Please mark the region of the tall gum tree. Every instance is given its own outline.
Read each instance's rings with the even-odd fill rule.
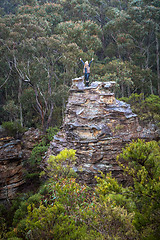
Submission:
[[[53,78],[54,73],[53,67],[63,51],[63,46],[61,42],[57,39],[53,37],[47,37],[47,33],[49,30],[50,24],[43,18],[39,18],[33,14],[27,13],[20,14],[7,16],[1,20],[1,24],[4,31],[3,39],[2,37],[1,42],[1,47],[4,53],[3,58],[4,62],[8,65],[8,71],[6,67],[7,75],[13,74],[13,72],[17,74],[17,81],[19,82],[18,93],[18,97],[20,113],[20,119],[22,123],[22,108],[20,100],[22,93],[22,82],[28,84],[29,87],[33,88],[35,96],[37,113],[38,113],[41,119],[42,126],[44,130],[49,126],[54,107],[54,103],[51,96],[55,88],[56,84],[51,84],[51,77],[52,79],[52,83],[55,83],[56,74]],[[32,7],[26,7],[28,12],[32,10]]]

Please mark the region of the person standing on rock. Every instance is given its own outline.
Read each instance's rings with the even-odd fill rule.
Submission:
[[[84,68],[83,71],[85,78],[85,86],[88,87],[89,85],[89,80],[90,70],[90,66],[93,60],[94,60],[92,57],[92,59],[89,64],[87,60],[85,63],[84,63],[82,59],[80,57],[80,60],[83,64]]]

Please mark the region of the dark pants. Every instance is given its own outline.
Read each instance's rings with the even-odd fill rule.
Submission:
[[[84,85],[89,86],[89,77],[90,73],[85,73],[85,78],[86,84]]]

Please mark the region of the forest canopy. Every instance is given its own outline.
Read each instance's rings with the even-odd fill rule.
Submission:
[[[22,126],[31,127],[41,127],[45,130],[50,126],[57,126],[61,125],[69,88],[71,85],[71,79],[82,75],[82,66],[79,58],[90,61],[94,57],[94,62],[92,66],[90,81],[108,81],[113,80],[117,82],[116,97],[129,97],[133,94],[143,94],[144,98],[150,95],[160,95],[159,44],[160,46],[160,31],[159,27],[160,19],[160,2],[157,0],[152,1],[142,0],[136,0],[132,1],[120,0],[76,0],[72,1],[58,0],[51,1],[39,0],[27,0],[15,1],[3,0],[0,4],[0,54],[1,58],[0,63],[0,93],[1,97],[0,108],[1,123],[5,121],[18,121]]]
[[[68,93],[73,78],[82,76],[83,68],[80,58],[89,61],[94,58],[91,68],[90,81],[116,81],[115,97],[130,104],[132,109],[138,116],[140,124],[148,124],[155,129],[160,126],[160,72],[159,59],[160,37],[160,0],[151,0],[0,0],[0,130],[2,125],[7,135],[13,137],[21,136],[27,128],[33,127],[42,129],[44,133],[40,143],[33,148],[31,155],[23,164],[26,189],[17,195],[14,200],[8,201],[8,206],[0,205],[0,239],[16,240],[27,239],[58,239],[63,240],[76,239],[88,239],[160,240],[160,142],[156,141],[145,142],[139,139],[130,143],[115,160],[124,171],[124,175],[129,179],[125,187],[109,174],[103,174],[96,176],[96,186],[90,187],[78,181],[78,175],[72,170],[76,160],[75,149],[65,149],[55,156],[51,156],[42,172],[41,163],[52,139],[57,132],[63,120]],[[33,182],[33,193],[31,186]]]

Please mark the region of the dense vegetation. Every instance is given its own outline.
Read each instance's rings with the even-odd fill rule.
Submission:
[[[133,142],[127,146],[117,160],[124,170],[124,174],[128,176],[130,180],[125,188],[109,175],[105,176],[97,177],[97,185],[94,189],[82,184],[77,183],[75,174],[71,167],[75,161],[75,150],[63,150],[59,155],[50,157],[45,171],[48,176],[48,180],[43,184],[38,192],[30,196],[25,194],[14,200],[6,215],[6,210],[2,207],[0,210],[0,221],[1,239],[15,240],[26,239],[36,240],[37,239],[67,239],[65,240],[74,239],[107,239],[136,240],[134,239],[157,240],[160,238],[160,221],[159,217],[160,209],[160,183],[159,179],[160,169],[160,145],[154,141],[146,143],[139,139],[137,142]],[[118,161],[123,158],[124,166]],[[6,230],[9,224],[10,229]],[[40,173],[43,177],[44,172]]]
[[[71,84],[71,78],[82,76],[82,66],[79,59],[88,60],[94,59],[91,71],[90,81],[116,81],[115,96],[130,104],[133,110],[138,116],[141,124],[154,124],[158,129],[160,125],[160,75],[159,56],[160,34],[160,0],[155,0],[58,0],[1,0],[0,6],[0,123],[9,135],[19,138],[28,127],[40,127],[46,134],[40,143],[33,150],[30,158],[26,164],[26,182],[39,182],[35,192],[27,191],[21,194],[7,206],[0,206],[0,239],[21,240],[51,239],[72,240],[84,239],[131,240],[160,240],[160,146],[158,142],[153,141],[146,143],[140,140],[133,142],[125,148],[117,160],[129,180],[127,186],[122,186],[110,174],[97,177],[97,184],[95,188],[91,188],[78,182],[77,177],[71,168],[75,160],[75,150],[64,150],[57,156],[53,156],[49,159],[47,167],[41,172],[40,166],[43,155],[47,149],[49,142],[60,126],[63,118],[69,88]],[[123,158],[124,166],[120,163]]]
[[[116,97],[129,97],[133,93],[144,93],[144,95],[160,95],[159,49],[160,39],[159,27],[160,17],[160,2],[157,0],[152,1],[142,0],[132,0],[128,1],[124,0],[75,0],[73,1],[61,0],[48,1],[44,0],[28,0],[14,1],[4,0],[0,2],[1,11],[0,26],[1,30],[0,45],[0,52],[1,56],[0,65],[0,88],[1,100],[0,107],[1,121],[19,121],[21,125],[28,126],[41,127],[45,130],[50,126],[59,126],[63,117],[69,86],[70,88],[72,78],[82,75],[82,66],[79,60],[80,57],[85,60],[90,60],[93,56],[95,60],[92,66],[91,81],[96,80],[104,81],[113,80],[117,82]]]

